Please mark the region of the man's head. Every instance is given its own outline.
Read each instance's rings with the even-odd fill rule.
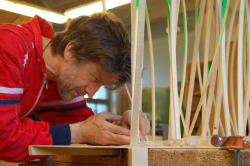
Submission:
[[[76,68],[77,72],[87,72],[85,71],[79,71],[80,69],[85,70],[81,67],[89,63],[98,65],[98,70],[102,70],[106,74],[112,76],[113,83],[108,85],[104,82],[111,82],[107,80],[101,83],[109,89],[115,89],[127,82],[131,80],[131,53],[129,36],[124,26],[120,20],[115,16],[111,13],[106,14],[95,14],[91,16],[85,16],[79,17],[75,19],[70,22],[65,30],[56,34],[54,38],[51,41],[51,46],[53,54],[62,56],[67,57],[67,54],[70,54],[74,60],[72,65],[76,65],[81,68]],[[61,89],[64,89],[64,80],[61,78],[59,78],[59,94],[60,92],[60,84],[62,85]],[[86,89],[82,89],[81,92],[89,93]],[[64,78],[67,77],[65,72],[64,74],[62,70],[61,75],[65,75]],[[67,70],[71,70],[69,65]],[[70,89],[75,87],[69,87],[69,91]],[[105,77],[100,79],[106,79]]]

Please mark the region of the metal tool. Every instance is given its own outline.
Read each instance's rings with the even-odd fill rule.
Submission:
[[[244,141],[243,139],[245,138],[242,136],[232,136],[226,137],[218,135],[213,135],[211,138],[211,144],[216,147],[222,147],[219,149],[226,150],[234,150],[236,159],[236,161],[235,165],[239,166],[240,164],[240,150],[243,150],[247,148],[250,149],[250,142]]]

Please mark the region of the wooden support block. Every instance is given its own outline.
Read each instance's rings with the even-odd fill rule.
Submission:
[[[129,149],[128,150],[128,165],[131,166],[148,166],[148,148],[146,147],[133,147]]]

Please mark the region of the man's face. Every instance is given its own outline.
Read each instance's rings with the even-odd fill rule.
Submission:
[[[106,85],[111,85],[115,80],[115,74],[109,74],[105,72],[99,64],[90,62],[89,63],[81,64],[76,64],[72,62],[61,67],[59,72],[57,76],[57,81],[58,91],[61,97],[65,100],[70,100],[74,98],[79,96],[83,96],[87,93],[89,97],[93,97],[96,92],[98,91],[101,86]]]

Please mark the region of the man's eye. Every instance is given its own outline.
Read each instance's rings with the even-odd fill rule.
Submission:
[[[99,83],[100,82],[98,78],[96,77],[94,77],[94,81],[97,83]]]

